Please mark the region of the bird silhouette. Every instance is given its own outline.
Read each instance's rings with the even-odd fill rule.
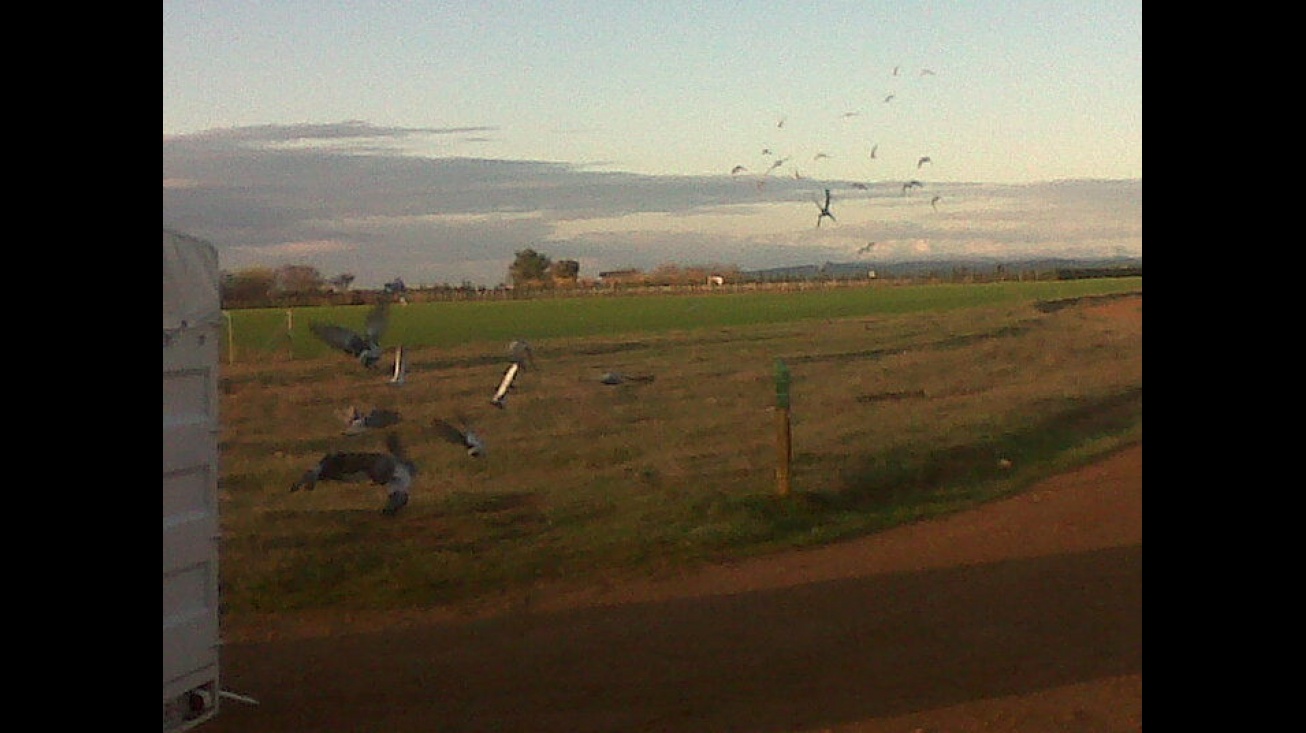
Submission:
[[[932,163],[932,159],[928,156],[923,156],[918,159],[917,166],[918,170],[926,163]]]
[[[907,182],[902,185],[902,191],[903,195],[907,195],[910,189],[915,188],[923,187],[924,184],[917,180],[912,180]]]
[[[884,98],[883,102],[887,103],[893,100],[896,96],[896,94],[889,94]]]
[[[639,383],[644,383],[653,382],[656,378],[652,375],[629,375],[619,372],[604,372],[600,377],[599,382],[605,385],[614,386],[632,382]]]
[[[825,195],[825,202],[822,206],[818,201],[817,204],[819,211],[815,227],[819,228],[823,218],[829,217],[833,223],[837,220],[829,210],[831,198],[831,194],[830,189],[824,189]]]
[[[388,325],[389,300],[380,300],[366,317],[364,330],[362,334],[343,326],[332,324],[310,323],[310,331],[325,343],[354,357],[366,368],[375,368],[383,352],[379,342]]]
[[[870,242],[865,245],[859,248],[856,252],[856,254],[863,254],[867,253],[875,246],[876,242]]]
[[[869,157],[872,159],[876,159],[878,150],[878,143],[872,146]]]
[[[731,175],[735,175],[739,173],[744,172],[747,170],[745,166],[741,165],[736,165],[730,170]]]
[[[402,418],[398,412],[394,410],[379,408],[375,408],[365,413],[352,405],[343,412],[346,423],[346,427],[343,432],[346,435],[359,435],[369,429],[389,427],[400,422]]]
[[[484,442],[468,426],[465,418],[458,416],[457,418],[462,427],[457,426],[439,417],[433,419],[431,426],[437,436],[445,441],[465,448],[468,455],[474,458],[483,456],[486,452]]]
[[[301,490],[313,490],[320,481],[338,481],[343,482],[365,479],[374,484],[385,486],[388,492],[387,505],[381,510],[384,514],[392,516],[408,503],[410,486],[418,471],[416,464],[408,457],[396,434],[390,432],[386,438],[387,452],[334,452],[324,455],[316,465],[306,471],[290,488],[291,493]]]
[[[939,195],[935,195],[931,200],[930,204],[933,209],[937,212],[937,207],[936,205],[941,198]]]
[[[851,184],[854,189],[863,190],[868,190],[868,186],[865,184],[860,182],[856,182]]]

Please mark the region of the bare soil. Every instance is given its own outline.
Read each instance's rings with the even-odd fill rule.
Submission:
[[[475,731],[752,731],[964,732],[969,731],[1138,731],[1142,722],[1142,443],[1085,468],[1048,480],[1019,495],[962,513],[831,546],[704,568],[676,577],[566,588],[550,587],[472,607],[400,614],[224,619],[223,688],[258,700],[258,706],[225,699],[218,717],[201,728],[206,733],[225,731]]]

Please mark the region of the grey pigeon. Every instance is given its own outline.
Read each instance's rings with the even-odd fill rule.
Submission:
[[[469,455],[474,458],[483,456],[486,451],[485,443],[466,424],[465,420],[460,418],[459,421],[464,427],[459,427],[441,418],[434,418],[431,425],[437,436],[446,441],[464,447]]]
[[[599,380],[601,384],[613,386],[629,382],[649,383],[655,380],[654,375],[628,375],[618,372],[606,372],[601,375]]]
[[[319,481],[356,481],[367,480],[374,484],[385,486],[388,492],[388,499],[382,513],[392,516],[408,503],[410,486],[418,471],[416,465],[405,453],[397,435],[390,433],[386,439],[387,452],[334,452],[324,455],[315,466],[309,469],[291,486],[290,491],[313,490]]]
[[[347,426],[343,432],[347,435],[359,435],[368,429],[389,427],[401,422],[401,416],[397,411],[379,408],[374,408],[365,414],[356,407],[350,407],[345,414]]]
[[[357,358],[363,366],[370,369],[375,367],[382,355],[382,348],[379,342],[388,324],[389,300],[380,300],[366,318],[364,332],[360,334],[346,327],[333,324],[310,323],[310,331],[327,344]]]

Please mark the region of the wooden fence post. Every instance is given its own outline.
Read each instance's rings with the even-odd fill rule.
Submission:
[[[775,367],[776,373],[777,456],[777,491],[780,496],[788,496],[791,490],[790,467],[792,455],[790,417],[790,372],[782,360],[777,358]]]

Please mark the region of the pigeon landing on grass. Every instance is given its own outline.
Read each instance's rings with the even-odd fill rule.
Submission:
[[[505,407],[506,398],[520,369],[525,366],[534,366],[533,351],[529,343],[524,340],[513,340],[508,347],[508,358],[510,363],[495,393],[491,399],[491,404],[501,409]]]
[[[333,324],[311,323],[310,328],[311,332],[330,346],[356,357],[363,366],[370,369],[375,367],[382,355],[382,348],[379,342],[388,324],[389,300],[381,300],[366,317],[364,332],[360,334],[349,328]]]
[[[652,375],[629,375],[618,372],[606,372],[601,375],[599,380],[601,384],[612,386],[619,385],[626,383],[648,383],[654,381],[655,377]]]
[[[401,422],[401,416],[397,411],[379,408],[373,408],[370,412],[364,413],[356,407],[350,407],[344,413],[347,426],[343,432],[346,435],[359,435],[369,429],[389,427]]]
[[[463,427],[459,427],[441,418],[434,418],[431,425],[437,436],[446,441],[465,448],[469,456],[474,458],[483,456],[486,451],[485,445],[479,436],[474,433],[466,424],[464,419],[458,418]]]
[[[404,353],[404,347],[400,345],[396,348],[393,374],[389,382],[392,386],[401,386],[406,382],[407,364]]]
[[[407,456],[396,434],[390,432],[386,439],[387,453],[373,452],[335,452],[324,455],[315,466],[306,471],[289,489],[292,493],[301,489],[313,490],[319,481],[354,481],[367,480],[374,484],[387,487],[388,499],[382,513],[391,517],[409,502],[409,488],[418,471],[416,465]]]

